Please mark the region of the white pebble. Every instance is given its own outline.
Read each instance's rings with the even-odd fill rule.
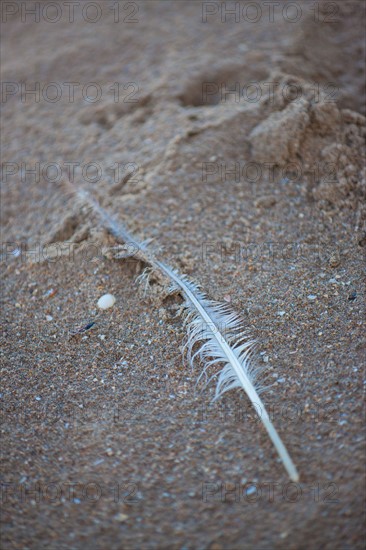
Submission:
[[[99,308],[104,310],[105,309],[112,308],[115,303],[116,299],[115,298],[112,294],[106,294],[102,296],[101,296],[98,301],[97,304]]]

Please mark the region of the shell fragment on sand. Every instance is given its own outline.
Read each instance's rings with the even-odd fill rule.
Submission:
[[[116,300],[114,296],[113,295],[108,293],[100,297],[97,303],[98,308],[104,310],[110,308],[114,305]]]

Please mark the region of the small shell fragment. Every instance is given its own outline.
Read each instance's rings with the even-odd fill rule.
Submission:
[[[102,310],[110,308],[114,305],[116,300],[114,296],[111,294],[106,294],[102,296],[101,296],[98,301],[97,304],[98,308],[102,309]]]

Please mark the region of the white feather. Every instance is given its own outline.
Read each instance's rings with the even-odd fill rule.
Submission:
[[[271,421],[263,403],[259,396],[259,390],[255,388],[255,382],[259,369],[254,367],[251,356],[255,343],[243,329],[240,317],[225,305],[209,300],[201,290],[185,276],[179,275],[177,271],[170,268],[161,262],[156,260],[156,264],[173,282],[173,287],[179,288],[185,297],[189,319],[187,323],[188,341],[188,352],[192,364],[195,356],[199,355],[202,361],[206,363],[204,373],[209,366],[219,362],[224,365],[220,372],[216,388],[215,400],[222,396],[225,392],[235,388],[243,388],[263,423],[292,481],[299,481],[299,475],[295,466]],[[197,344],[201,345],[192,357],[192,349]]]
[[[236,388],[242,388],[246,393],[263,423],[276,449],[291,480],[295,482],[299,480],[299,475],[295,466],[271,421],[263,403],[259,396],[261,389],[256,383],[259,369],[255,367],[252,357],[255,343],[250,337],[247,331],[243,329],[241,318],[227,306],[211,300],[200,290],[198,286],[187,278],[154,257],[147,250],[147,241],[140,243],[120,223],[115,221],[94,199],[84,192],[78,192],[79,196],[88,201],[96,212],[100,215],[105,225],[117,239],[133,244],[142,252],[146,260],[151,266],[164,274],[172,283],[172,290],[179,290],[185,298],[187,339],[186,345],[189,361],[192,365],[198,355],[204,364],[204,368],[201,374],[207,376],[207,369],[216,364],[222,364],[222,370],[213,376],[218,378],[214,400],[218,399],[226,392]],[[197,351],[192,350],[198,346]]]

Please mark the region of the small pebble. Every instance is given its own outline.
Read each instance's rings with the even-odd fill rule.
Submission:
[[[116,521],[123,522],[127,520],[129,516],[125,514],[121,513],[120,513],[115,516]]]
[[[306,297],[310,300],[314,300],[318,297],[315,295],[309,295]]]
[[[329,261],[329,263],[331,267],[336,267],[340,265],[340,258],[339,254],[335,253],[334,253],[330,256]]]
[[[50,315],[46,315],[46,320],[48,321],[52,321],[53,319],[54,318]]]
[[[113,307],[113,304],[114,306],[116,300],[114,296],[111,294],[106,294],[102,296],[101,296],[98,301],[97,304],[99,308],[103,310]]]
[[[57,293],[57,289],[52,288],[48,290],[44,295],[45,297],[50,298],[56,295]]]

